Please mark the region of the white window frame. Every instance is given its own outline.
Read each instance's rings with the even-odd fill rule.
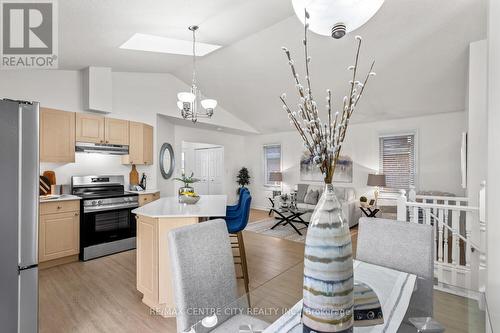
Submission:
[[[268,175],[267,169],[266,150],[267,147],[274,147],[279,146],[280,150],[280,170],[278,171],[282,172],[283,157],[282,144],[280,143],[273,143],[271,144],[264,144],[262,147],[262,158],[263,182],[263,186],[266,188],[273,188],[273,189],[282,187],[280,186],[282,185],[278,185],[273,182],[269,183],[267,179],[268,179],[267,175]]]
[[[380,139],[390,137],[396,137],[414,135],[414,178],[413,180],[415,188],[418,188],[419,180],[419,135],[418,130],[411,130],[407,131],[397,132],[383,133],[379,133],[377,145],[378,145],[379,172],[383,173],[382,165],[384,165],[380,159]],[[399,192],[400,189],[386,187],[381,189],[382,192]]]

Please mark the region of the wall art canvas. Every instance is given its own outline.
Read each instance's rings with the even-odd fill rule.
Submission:
[[[319,168],[313,163],[312,158],[310,152],[306,150],[302,154],[300,162],[300,179],[303,181],[324,181],[324,178]],[[333,182],[352,183],[353,179],[353,163],[352,159],[348,156],[339,156],[339,157],[334,175]]]

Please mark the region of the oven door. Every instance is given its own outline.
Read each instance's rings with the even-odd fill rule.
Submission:
[[[83,214],[83,219],[81,225],[81,246],[82,248],[90,246],[119,240],[134,237],[136,236],[136,222],[135,215],[131,211],[136,208],[120,208],[122,209],[88,212]]]

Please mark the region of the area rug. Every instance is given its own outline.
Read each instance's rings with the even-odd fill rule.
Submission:
[[[270,228],[278,222],[278,220],[274,218],[268,218],[259,221],[248,223],[244,231],[249,231],[268,236],[304,243],[307,232],[307,227],[300,223],[293,223],[302,234],[301,236],[288,224],[284,226],[280,225],[273,229]]]
[[[268,218],[253,222],[247,224],[245,231],[253,232],[267,236],[289,240],[304,243],[307,232],[307,227],[300,223],[293,223],[302,234],[302,235],[297,234],[293,228],[288,224],[284,226],[280,225],[273,229],[270,228],[279,220],[272,218]],[[350,232],[352,237],[356,236],[358,231],[357,228],[351,228]]]

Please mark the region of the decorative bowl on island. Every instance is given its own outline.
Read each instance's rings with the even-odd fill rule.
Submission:
[[[179,203],[188,204],[195,204],[200,200],[200,196],[193,192],[180,192],[178,197]]]

